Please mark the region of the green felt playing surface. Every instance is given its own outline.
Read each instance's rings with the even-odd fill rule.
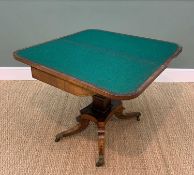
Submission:
[[[16,55],[30,61],[44,66],[86,82],[114,94],[127,94],[136,92],[139,87],[168,59],[176,52],[179,47],[177,44],[163,41],[144,38],[99,30],[91,29],[92,30],[87,30],[41,44],[28,48],[17,51]]]

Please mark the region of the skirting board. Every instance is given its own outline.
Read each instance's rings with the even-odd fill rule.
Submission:
[[[178,69],[166,68],[155,81],[156,82],[194,82],[194,69]],[[30,67],[0,67],[0,80],[36,80],[32,78],[31,73]]]

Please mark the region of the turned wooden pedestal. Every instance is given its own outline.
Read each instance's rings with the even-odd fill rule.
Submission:
[[[119,100],[112,100],[108,98],[99,95],[95,95],[94,94],[92,103],[86,107],[81,110],[80,109],[80,114],[76,119],[78,122],[78,124],[72,128],[71,128],[56,135],[56,137],[55,141],[57,142],[64,137],[72,135],[82,131],[83,130],[88,126],[90,121],[94,122],[97,124],[98,130],[98,141],[99,157],[96,163],[96,166],[100,166],[104,165],[104,159],[105,139],[105,126],[107,121],[114,115],[118,118],[121,119],[126,119],[132,117],[136,117],[139,122],[141,113],[139,112],[133,112],[125,114],[123,114],[124,108],[121,101]]]

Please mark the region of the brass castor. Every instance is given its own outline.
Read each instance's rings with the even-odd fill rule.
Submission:
[[[99,155],[99,158],[97,162],[96,163],[97,168],[98,167],[103,166],[105,162],[104,159],[104,155]]]
[[[137,121],[140,121],[141,112],[139,116],[137,116]]]
[[[55,142],[59,142],[61,138],[60,137],[56,137],[55,140]]]

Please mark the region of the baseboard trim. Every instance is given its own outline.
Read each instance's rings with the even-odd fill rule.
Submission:
[[[194,82],[194,69],[178,69],[168,68],[164,70],[161,74],[155,81],[158,82]]]
[[[0,80],[34,80],[36,79],[32,78],[31,71],[30,67],[0,67]]]
[[[194,82],[194,69],[176,69],[168,68],[154,81],[157,82]],[[33,77],[32,79],[30,67],[0,67],[0,80],[35,80]]]

